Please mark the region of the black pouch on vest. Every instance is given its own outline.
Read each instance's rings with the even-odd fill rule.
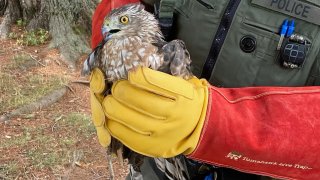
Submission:
[[[311,44],[309,40],[303,36],[298,34],[294,34],[289,37],[290,38],[285,38],[280,51],[280,63],[283,67],[291,69],[302,68],[305,62],[308,50]]]

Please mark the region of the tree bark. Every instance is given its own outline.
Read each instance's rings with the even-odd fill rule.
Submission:
[[[40,28],[48,30],[51,36],[50,47],[59,49],[64,60],[73,68],[76,60],[84,53],[90,52],[89,44],[89,40],[91,28],[91,18],[98,1],[99,0],[72,0],[74,1],[66,0],[0,0],[0,14],[3,18],[0,27],[0,38],[7,38],[10,31],[10,25],[14,23],[19,19],[21,19],[27,22],[26,29],[29,30],[34,30]]]
[[[3,16],[6,9],[7,8],[8,0],[0,0],[0,16]]]
[[[0,25],[0,39],[8,38],[6,37],[8,36],[10,29],[10,25],[14,22],[20,17],[21,17],[21,9],[20,5],[19,0],[0,0],[0,6],[1,4],[0,11],[3,17],[2,23]]]

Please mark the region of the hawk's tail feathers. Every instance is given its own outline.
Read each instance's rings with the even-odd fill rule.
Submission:
[[[95,49],[89,54],[87,59],[84,61],[83,68],[81,74],[83,76],[89,75],[90,73],[97,63],[95,62],[97,57],[101,51],[100,51],[103,47],[105,44],[109,39],[103,39]]]
[[[93,51],[93,52],[89,54],[88,58],[84,61],[83,66],[83,68],[81,74],[83,76],[89,75],[92,69],[93,69],[95,58],[95,51]]]

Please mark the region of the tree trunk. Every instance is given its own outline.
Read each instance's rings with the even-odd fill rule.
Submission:
[[[27,30],[34,30],[40,28],[47,29],[51,36],[50,47],[59,49],[64,59],[72,67],[74,67],[75,62],[83,53],[87,53],[90,51],[89,44],[89,39],[91,28],[91,17],[98,2],[98,0],[94,1],[90,0],[72,0],[74,1],[66,0],[0,0],[0,14],[3,18],[0,27],[0,37],[5,38],[8,36],[11,24],[15,23],[19,18],[27,22],[26,26]]]
[[[14,22],[18,20],[17,19],[21,17],[21,10],[19,0],[0,0],[0,12],[3,17],[2,22],[0,25],[0,38],[2,39],[7,37],[9,33],[10,29],[10,25]]]
[[[1,0],[0,3],[0,16],[3,16],[6,9],[7,8],[8,0]]]

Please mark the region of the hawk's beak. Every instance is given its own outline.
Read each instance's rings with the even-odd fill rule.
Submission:
[[[118,29],[113,29],[109,31],[110,34],[114,34],[122,30]]]
[[[108,28],[104,26],[102,28],[102,34],[103,38],[107,38],[109,35],[110,34]]]
[[[106,39],[113,34],[117,33],[118,32],[122,30],[118,29],[110,29],[104,26],[102,28],[102,36]]]

